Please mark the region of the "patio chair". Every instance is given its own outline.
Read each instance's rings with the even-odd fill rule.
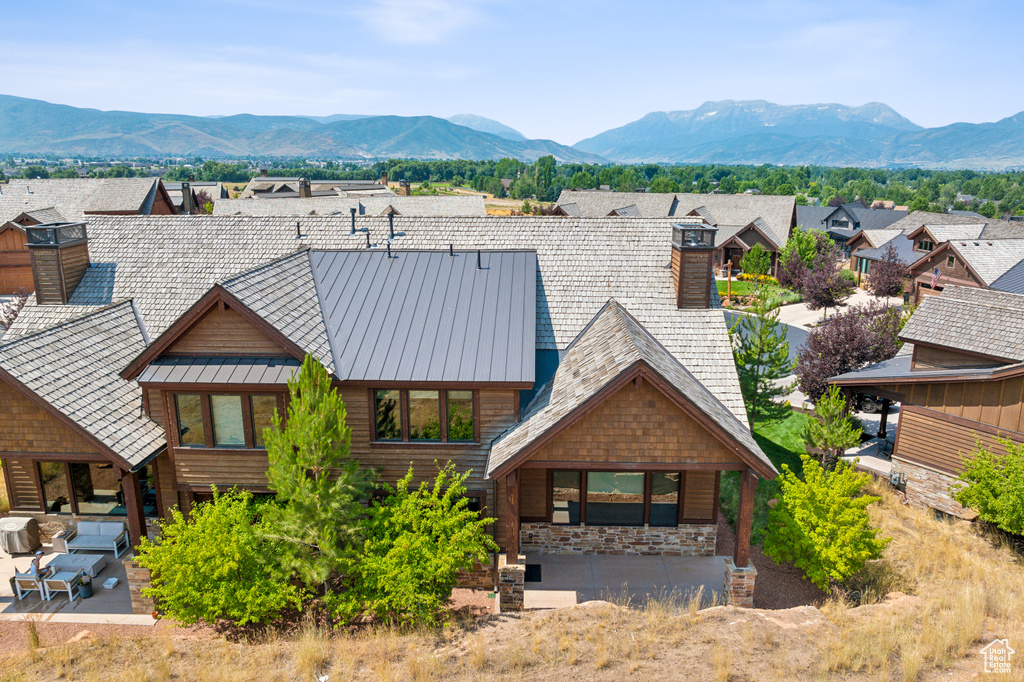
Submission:
[[[42,581],[47,600],[51,600],[55,593],[66,592],[70,602],[74,602],[75,598],[79,596],[79,585],[83,576],[83,570],[75,571],[61,571],[51,576],[44,578]]]
[[[15,591],[19,601],[23,599],[26,594],[33,591],[38,592],[41,599],[46,600],[47,596],[42,581],[39,577],[27,574],[19,574],[15,573],[15,579],[14,583]]]

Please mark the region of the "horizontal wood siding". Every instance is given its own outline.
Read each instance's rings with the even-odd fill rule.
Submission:
[[[970,426],[943,420],[940,415],[932,415],[906,410],[900,416],[898,444],[895,456],[954,475],[960,473],[962,456],[975,450],[977,438],[994,454],[1005,454],[1005,450],[995,435],[984,432]],[[1024,434],[1005,433],[1007,437],[1016,442],[1024,442]],[[985,424],[978,424],[981,429]]]
[[[30,253],[34,278],[34,283],[38,302],[44,305],[63,304],[67,301],[63,296],[63,290],[59,260],[59,255],[57,249],[32,249]]]
[[[734,454],[710,435],[706,429],[682,411],[649,382],[643,382],[639,388],[631,381],[603,403],[538,451],[532,458],[539,461],[594,462],[683,463],[699,464],[739,462]]]
[[[215,307],[202,316],[199,320],[168,348],[165,354],[238,356],[243,350],[246,356],[279,356],[291,355],[260,330],[251,324],[237,312],[229,308],[222,310]]]
[[[165,424],[164,397],[164,392],[156,389],[143,389],[147,396],[149,407],[149,416],[164,428],[166,434],[167,428],[167,424]]]
[[[541,469],[520,469],[520,517],[525,518],[546,518],[547,512],[547,470]]]
[[[214,451],[190,448],[178,448],[173,452],[176,483],[180,485],[202,486],[207,489],[210,485],[227,486],[235,485],[261,488],[267,486],[266,472],[268,467],[268,459],[265,451],[243,450],[227,452],[220,450]]]
[[[1005,362],[963,353],[947,348],[937,348],[915,345],[913,353],[912,368],[919,370],[948,369],[993,367],[1005,364]]]
[[[714,514],[715,502],[714,496],[716,479],[718,472],[712,471],[686,471],[685,476],[685,492],[683,506],[683,518],[688,520],[705,519],[710,520]]]
[[[1024,377],[1015,377],[997,381],[984,381],[933,383],[908,385],[885,385],[880,388],[902,393],[904,397],[903,404],[923,407],[1009,431],[1024,432]]]
[[[709,303],[709,284],[711,276],[711,251],[688,251],[681,254],[682,258],[678,295],[678,306],[685,308],[700,308],[707,307]]]
[[[28,510],[39,511],[42,505],[36,481],[34,460],[4,459],[4,474],[10,488],[12,498],[9,502],[12,510]]]
[[[98,450],[91,443],[46,411],[3,382],[0,382],[0,454],[26,452],[59,455],[82,454],[98,454]],[[74,459],[71,457],[55,457],[55,459]]]
[[[69,299],[81,281],[89,267],[89,259],[88,246],[85,242],[61,249],[60,258],[64,281],[65,291],[65,300]]]

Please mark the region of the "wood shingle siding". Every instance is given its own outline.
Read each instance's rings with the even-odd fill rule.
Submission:
[[[166,351],[166,355],[221,355],[236,356],[240,354],[251,355],[288,356],[287,352],[260,330],[252,325],[237,312],[229,308],[222,309],[214,308],[206,313]]]
[[[724,464],[728,468],[738,468],[739,460],[732,452],[709,435],[706,429],[684,413],[649,382],[642,382],[640,386],[630,382],[571,427],[537,452],[531,459],[543,462],[579,462],[619,464],[625,463],[680,464],[681,470],[688,465]]]
[[[99,455],[96,447],[51,414],[37,405],[5,383],[0,382],[0,445],[0,456],[10,453],[27,453],[65,455],[78,454]]]

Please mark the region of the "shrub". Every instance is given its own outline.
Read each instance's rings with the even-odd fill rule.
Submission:
[[[1006,455],[996,456],[978,440],[974,451],[964,458],[964,470],[957,479],[953,493],[954,499],[962,505],[977,510],[979,519],[996,525],[1002,530],[1019,535],[1024,533],[1024,444],[1016,444],[1007,439],[999,439],[1006,451]]]
[[[340,598],[347,602],[347,617],[351,618],[361,613],[369,613],[382,621],[406,625],[437,622],[457,583],[457,571],[471,567],[476,560],[487,563],[489,552],[499,549],[485,529],[495,521],[468,509],[465,483],[468,473],[456,474],[450,463],[439,471],[432,485],[425,483],[412,490],[413,468],[393,487],[385,484],[386,498],[377,502],[369,509],[362,555],[351,577],[351,589]]]
[[[736,278],[740,281],[751,281],[760,284],[766,284],[777,285],[779,280],[769,275],[763,274],[758,274],[742,273]]]
[[[754,244],[742,257],[740,261],[740,266],[745,274],[760,275],[767,275],[771,266],[771,254],[760,244]]]
[[[235,491],[219,494],[214,489],[214,501],[194,506],[187,520],[179,509],[173,509],[171,518],[161,523],[160,540],[156,544],[143,537],[136,551],[137,561],[152,572],[151,587],[143,589],[143,596],[155,598],[166,613],[184,626],[203,621],[212,624],[224,619],[240,625],[265,622],[276,617],[286,608],[299,606],[303,591],[290,584],[288,575],[278,569],[270,558],[277,555],[276,543],[265,538],[269,527],[261,515],[270,503],[255,503],[250,492]]]
[[[816,403],[813,414],[813,418],[808,421],[805,438],[809,446],[822,450],[822,464],[826,470],[833,470],[846,450],[858,444],[863,431],[847,413],[847,401],[840,388],[832,385]]]
[[[801,455],[804,477],[803,481],[784,463],[779,480],[781,490],[779,501],[769,514],[769,531],[764,546],[764,553],[774,560],[792,562],[813,583],[829,593],[861,570],[867,561],[879,557],[891,538],[879,538],[877,529],[871,526],[866,508],[881,498],[859,494],[871,479],[870,474],[856,472],[852,465],[841,461],[834,471],[827,472],[812,457]]]

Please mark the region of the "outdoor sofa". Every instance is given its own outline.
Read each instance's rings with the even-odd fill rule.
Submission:
[[[123,522],[93,521],[79,521],[77,528],[65,539],[68,552],[93,550],[106,551],[113,551],[117,559],[130,545],[128,533]]]

